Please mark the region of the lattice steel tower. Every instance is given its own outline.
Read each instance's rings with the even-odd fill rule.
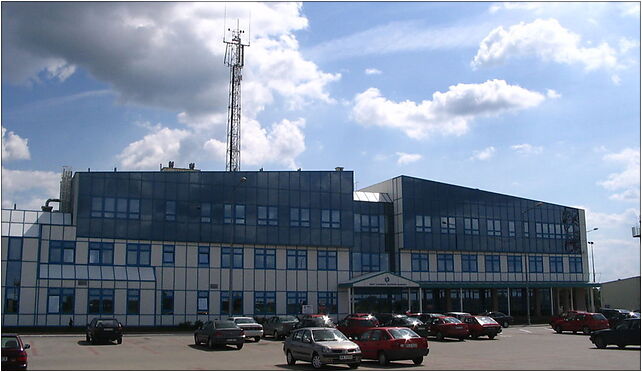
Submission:
[[[223,40],[226,45],[225,60],[225,64],[230,67],[230,82],[228,112],[227,141],[226,164],[226,171],[240,171],[241,123],[241,90],[242,70],[244,63],[244,47],[250,44],[242,44],[241,35],[245,32],[239,29],[237,20],[237,26],[236,30],[227,29],[232,32],[232,41]]]

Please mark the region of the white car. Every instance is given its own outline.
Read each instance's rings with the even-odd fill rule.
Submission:
[[[263,335],[263,326],[257,322],[254,318],[250,317],[231,317],[227,319],[234,321],[238,326],[244,330],[245,335],[246,339],[250,338],[254,338],[257,343]]]

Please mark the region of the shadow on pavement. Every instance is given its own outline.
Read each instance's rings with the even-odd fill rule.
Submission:
[[[193,349],[206,352],[215,352],[236,351],[240,351],[242,350],[238,350],[235,346],[233,347],[225,345],[216,345],[214,349],[210,349],[210,348],[204,345],[189,344],[188,346]]]

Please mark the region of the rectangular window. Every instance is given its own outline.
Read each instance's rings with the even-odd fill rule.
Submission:
[[[18,261],[22,260],[22,254],[23,238],[19,238],[11,237],[8,241],[8,252],[7,259],[11,261]]]
[[[224,204],[224,224],[245,224],[246,221],[245,216],[245,205],[240,205]]]
[[[501,236],[501,225],[500,220],[487,219],[487,232],[488,236]]]
[[[254,253],[255,251],[255,258],[254,267],[257,269],[276,269],[276,249],[267,249],[255,248]]]
[[[276,314],[276,292],[272,291],[255,291],[254,308],[254,315],[272,315]]]
[[[528,260],[529,262],[528,271],[534,273],[543,273],[543,257],[541,256],[529,256]]]
[[[463,254],[461,257],[462,272],[478,272],[478,266],[477,255],[473,255]]]
[[[501,271],[500,260],[500,256],[498,255],[486,255],[485,258],[485,271],[491,273],[498,273]]]
[[[373,272],[382,271],[382,266],[387,267],[387,261],[385,261],[386,254],[359,252],[352,253],[352,271]],[[381,260],[383,256],[384,260]]]
[[[88,294],[88,314],[113,314],[114,310],[114,289],[89,289]]]
[[[49,263],[67,263],[74,264],[76,241],[63,241],[51,240],[49,243]]]
[[[479,235],[479,219],[477,218],[464,218],[464,233],[467,235]]]
[[[267,225],[274,226],[278,225],[277,207],[271,206],[258,206],[257,221],[258,225]]]
[[[357,232],[372,232],[376,233],[383,232],[383,216],[375,215],[363,215],[355,214],[355,228]]]
[[[137,315],[140,314],[140,290],[136,289],[128,289],[127,292],[127,314],[133,315]]]
[[[542,226],[542,237],[545,238],[549,238],[549,224],[545,223],[543,223]]]
[[[19,310],[19,299],[20,287],[5,287],[5,305],[3,311],[8,314],[17,314]]]
[[[528,222],[523,222],[523,231],[524,237],[529,237],[529,226]]]
[[[103,206],[104,208],[103,213],[103,217],[108,218],[114,218],[115,216],[115,198],[104,198],[104,202]]]
[[[428,254],[426,253],[411,253],[411,270],[414,272],[427,272],[428,270]]]
[[[514,221],[510,221],[508,222],[509,236],[511,237],[515,237],[516,235],[515,227],[515,223]]]
[[[128,200],[125,198],[118,198],[117,201],[117,210],[116,217],[124,219],[127,218],[128,208]]]
[[[229,291],[220,291],[221,297],[221,314],[229,315],[238,314],[243,314],[243,291],[232,291],[232,312],[233,313],[229,314],[229,299],[230,295]]]
[[[302,305],[307,304],[307,292],[303,291],[287,291],[286,294],[287,303],[286,304],[286,310],[287,314],[300,314],[302,310]]]
[[[337,314],[337,296],[336,292],[324,291],[319,291],[317,294],[317,299],[318,299],[317,303],[318,313],[323,314]]]
[[[415,224],[416,232],[425,232],[429,233],[432,231],[431,224],[431,216],[421,215],[417,215],[415,220]]]
[[[438,266],[437,268],[438,272],[453,272],[454,270],[454,261],[453,254],[437,254],[437,262]]]
[[[559,256],[550,256],[549,259],[550,272],[553,273],[563,273],[563,257]]]
[[[92,197],[91,212],[91,217],[103,217],[103,198],[99,197]]]
[[[129,219],[139,219],[140,217],[140,200],[138,199],[129,199],[128,216]]]
[[[456,233],[456,226],[455,217],[441,217],[440,222],[441,220],[441,233],[454,234]]]
[[[243,248],[237,248],[223,247],[221,250],[221,268],[243,268]]]
[[[508,271],[510,273],[521,273],[522,271],[522,258],[521,256],[517,256],[509,255],[508,257],[507,255]]]
[[[198,291],[197,306],[197,313],[201,315],[207,315],[209,312],[209,293],[206,291]]]
[[[138,266],[150,266],[151,262],[151,244],[140,244],[128,243],[127,246],[127,265]]]
[[[569,272],[572,273],[581,273],[583,272],[582,267],[582,258],[580,257],[575,257],[571,256],[573,257],[569,257]]]
[[[75,290],[72,288],[49,288],[48,293],[48,312],[55,314],[74,314],[74,306]]]
[[[310,227],[310,210],[306,208],[290,208],[290,225],[294,227]]]
[[[206,246],[200,246],[198,249],[198,265],[201,266],[209,267],[210,259],[210,248]]]
[[[163,264],[166,265],[173,265],[175,261],[175,246],[173,245],[163,245]]]
[[[292,270],[307,270],[307,250],[298,250],[287,249],[287,269]]]
[[[318,270],[327,271],[332,271],[337,270],[337,251],[333,251],[319,250],[317,258],[317,266]]]
[[[340,211],[332,209],[321,209],[321,228],[340,228]]]
[[[113,265],[113,258],[114,244],[112,243],[90,242],[89,245],[89,257],[88,257],[90,265]]]
[[[536,231],[536,238],[542,238],[543,236],[542,228],[542,224],[540,223],[535,223]]]
[[[176,202],[174,201],[166,201],[165,204],[166,204],[165,213],[165,220],[168,221],[175,221],[176,219]]]
[[[201,203],[200,210],[200,222],[205,223],[209,223],[212,221],[211,214],[211,204],[209,203]]]
[[[161,313],[164,315],[170,315],[174,313],[174,291],[170,290],[163,290],[161,294]]]
[[[235,224],[244,224],[246,223],[245,214],[245,206],[243,205],[235,205]]]

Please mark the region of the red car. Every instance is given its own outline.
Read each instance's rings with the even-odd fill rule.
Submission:
[[[456,338],[462,341],[469,336],[469,332],[468,325],[453,317],[447,316],[441,316],[434,318],[427,328],[426,336],[428,335],[435,336],[441,342],[445,337],[452,338]],[[424,332],[421,328],[419,332]]]
[[[576,334],[580,330],[585,334],[589,334],[594,331],[609,328],[608,320],[602,314],[577,311],[569,315],[565,318],[557,322],[553,327],[557,333],[561,333],[564,331],[571,331]]]
[[[570,311],[563,312],[562,314],[556,316],[552,316],[550,319],[549,323],[553,329],[555,329],[557,324],[563,321],[570,316],[577,313],[578,312],[574,310],[570,310]]]
[[[1,366],[2,370],[18,369],[25,370],[27,369],[27,362],[28,356],[25,350],[30,348],[30,344],[24,344],[20,337],[20,336],[13,334],[1,335],[1,353],[2,359]]]
[[[336,328],[348,337],[352,337],[353,338],[359,336],[366,331],[379,325],[377,319],[370,315],[354,314],[358,316],[347,316],[345,319],[338,323]]]
[[[502,332],[502,328],[500,324],[492,318],[487,316],[478,316],[468,316],[464,317],[463,322],[468,325],[468,328],[471,338],[475,339],[483,335],[488,336],[489,339],[494,339],[498,334]]]
[[[400,360],[412,360],[415,365],[419,365],[423,362],[423,358],[428,355],[429,351],[427,340],[417,334],[409,328],[401,327],[377,327],[366,331],[354,341],[360,347],[362,354],[362,359],[371,359],[378,360],[381,365],[387,365],[389,361]]]

